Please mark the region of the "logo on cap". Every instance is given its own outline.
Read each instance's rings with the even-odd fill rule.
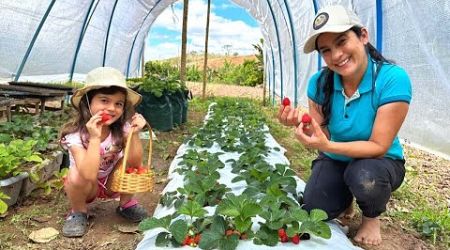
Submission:
[[[313,27],[316,31],[317,30],[324,26],[327,22],[329,18],[329,16],[326,12],[322,12],[316,17],[313,23]]]

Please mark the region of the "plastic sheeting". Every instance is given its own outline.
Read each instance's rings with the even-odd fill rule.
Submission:
[[[231,173],[232,167],[230,162],[226,161],[230,159],[238,160],[241,154],[234,152],[224,152],[216,142],[211,148],[205,148],[191,147],[185,143],[181,145],[169,168],[168,175],[169,182],[162,192],[162,195],[168,192],[176,191],[178,188],[183,187],[184,177],[174,171],[178,168],[184,154],[190,149],[201,151],[205,150],[211,153],[221,152],[222,153],[219,157],[220,161],[226,165],[223,169],[218,169],[220,176],[218,182],[227,186],[234,194],[238,195],[242,193],[247,185],[245,181],[235,182],[230,182],[237,175]],[[299,249],[297,248],[320,250],[330,249],[343,250],[362,249],[353,245],[346,235],[348,228],[344,228],[334,221],[328,222],[331,230],[331,239],[325,239],[312,235],[310,240],[301,241],[299,246],[292,243],[278,243],[278,245],[271,247],[263,245],[256,245],[250,240],[244,241],[240,241],[236,249],[241,250],[248,249],[269,250]],[[270,165],[281,164],[289,164],[288,160],[283,154],[287,151],[277,143],[269,132],[269,128],[265,126],[266,138],[265,142],[268,148],[279,148],[280,150],[271,150],[265,159]],[[156,228],[151,230],[146,231],[143,239],[137,246],[136,250],[157,249],[178,249],[180,248],[162,247],[157,247],[155,243],[157,235],[165,229]],[[175,212],[175,207],[168,208],[158,204],[153,214],[154,218],[161,218]],[[297,184],[297,193],[303,192],[305,186],[305,182],[296,176],[295,177]],[[252,220],[253,223],[252,230],[256,232],[259,227],[258,222],[263,222],[263,219],[258,216]],[[209,215],[213,215],[216,207],[205,207]],[[181,216],[173,220],[185,218]],[[189,249],[201,249],[199,248],[193,248],[189,247]],[[209,116],[204,119],[207,120]]]
[[[322,0],[299,1],[293,0],[231,0],[247,10],[260,24],[264,40],[265,78],[274,102],[276,97],[288,96],[298,104],[307,107],[306,89],[308,78],[324,64],[316,53],[304,55],[301,49],[316,11],[325,5],[339,3],[355,10],[368,28],[371,35],[371,41],[387,58],[392,59],[407,70],[413,82],[413,98],[408,116],[399,136],[415,144],[450,158],[450,79],[450,31],[446,26],[450,21],[450,4],[448,0],[411,1],[397,0],[384,1]],[[69,79],[73,75],[76,80],[83,79],[83,75],[91,69],[103,65],[118,68],[129,77],[139,76],[140,64],[144,43],[153,22],[174,0],[78,0],[74,1],[60,0],[26,0],[16,1],[0,0],[0,80],[6,81],[13,80],[20,75],[20,80],[49,81],[61,81]]]
[[[406,142],[444,157],[450,159],[450,90],[450,30],[444,25],[450,22],[450,2],[446,0],[421,1],[417,0],[408,1],[396,0],[385,1],[319,0],[305,1],[283,0],[261,1],[239,0],[231,0],[246,9],[252,16],[260,22],[265,44],[265,66],[266,72],[265,79],[274,103],[281,97],[287,96],[301,106],[307,107],[306,87],[309,77],[324,65],[316,52],[309,54],[303,54],[302,48],[316,11],[322,7],[332,4],[341,4],[355,11],[369,30],[371,43],[380,50],[386,58],[393,60],[407,71],[411,78],[413,86],[413,98],[407,118],[399,134],[402,139]]]

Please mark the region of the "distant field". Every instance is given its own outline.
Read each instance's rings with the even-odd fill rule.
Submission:
[[[257,60],[255,55],[240,55],[236,56],[228,55],[230,56],[220,55],[209,55],[208,60],[208,67],[212,69],[216,69],[222,67],[225,61],[227,61],[231,63],[231,64],[238,65],[242,64],[245,60]],[[187,66],[196,65],[200,70],[203,66],[203,64],[204,60],[203,55],[188,55],[187,60]],[[159,60],[157,61],[164,62],[168,62],[174,65],[179,65],[180,59],[179,57],[175,57],[177,58],[172,58],[163,60]]]

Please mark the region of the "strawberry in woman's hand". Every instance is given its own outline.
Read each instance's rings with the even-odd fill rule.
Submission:
[[[305,125],[307,125],[311,123],[312,119],[306,112],[305,115],[304,113],[301,119],[301,122]]]
[[[290,103],[291,103],[289,98],[287,97],[285,97],[282,101],[282,105],[285,107],[290,105]]]
[[[102,113],[101,118],[101,122],[104,123],[111,119],[112,117],[112,116],[106,113]]]

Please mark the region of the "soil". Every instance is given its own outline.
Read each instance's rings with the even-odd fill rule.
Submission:
[[[60,231],[63,223],[64,218],[69,209],[69,205],[62,192],[55,191],[46,197],[41,190],[36,190],[28,197],[11,208],[5,217],[0,219],[0,249],[119,249],[123,250],[135,248],[144,235],[136,231],[129,233],[122,232],[136,230],[137,224],[130,223],[116,215],[115,210],[118,202],[114,200],[98,200],[90,205],[89,212],[91,216],[89,232],[83,237],[74,239],[64,237],[60,235],[55,239],[47,243],[32,243],[27,236],[33,231],[46,227],[52,227]],[[171,162],[183,140],[191,135],[186,127],[182,126],[170,132],[156,132],[157,140],[153,143],[153,164],[156,177],[156,182],[153,192],[139,194],[137,197],[142,205],[152,214],[158,203],[161,192],[167,183],[167,171]],[[414,231],[403,229],[402,224],[387,217],[382,217],[382,233],[383,241],[381,245],[376,247],[360,246],[365,249],[378,250],[409,249],[413,250],[426,249],[437,249],[431,244],[421,239],[419,234]],[[262,99],[262,88],[251,88],[226,85],[208,85],[207,94],[219,96],[245,96]],[[200,126],[203,121],[205,114],[189,109],[188,122],[191,127]],[[349,224],[349,238],[355,235],[360,219],[358,215],[345,223]],[[195,97],[201,96],[201,83],[188,83]],[[436,157],[427,153],[426,157]]]

